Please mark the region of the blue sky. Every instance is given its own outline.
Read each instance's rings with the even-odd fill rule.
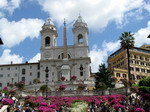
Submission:
[[[135,42],[135,46],[139,47],[144,44],[150,44],[150,39],[146,38],[150,32],[150,0],[89,0],[0,0],[0,36],[4,42],[4,46],[0,46],[0,64],[9,64],[12,60],[14,64],[15,63],[22,63],[26,61],[33,62],[37,62],[40,58],[40,44],[41,38],[40,33],[41,27],[46,20],[48,16],[49,16],[57,27],[58,35],[57,45],[61,47],[63,43],[62,41],[63,19],[66,18],[67,24],[67,36],[69,45],[73,44],[72,26],[74,22],[77,18],[80,11],[80,14],[85,21],[88,25],[89,31],[89,51],[90,49],[89,55],[91,58],[92,64],[91,62],[92,71],[96,72],[99,64],[103,63],[107,63],[107,57],[121,46],[118,39],[122,32],[129,31],[134,32]]]

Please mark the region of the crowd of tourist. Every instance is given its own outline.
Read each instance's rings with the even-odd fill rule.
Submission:
[[[15,97],[11,96],[6,96],[2,94],[0,94],[0,112],[150,112],[150,101],[149,101],[145,99],[140,95],[132,94],[124,98],[124,96],[119,97],[116,95],[117,96],[110,95],[95,97],[91,97],[91,99],[86,98],[84,97],[78,99],[82,99],[88,102],[87,104],[86,111],[81,111],[80,108],[78,108],[74,110],[72,108],[68,103],[64,104],[64,103],[60,105],[56,104],[55,102],[57,102],[56,99],[56,97],[53,101],[54,97],[49,98],[49,102],[38,105],[37,107],[32,105],[29,103],[25,102],[25,99],[16,99]],[[51,104],[51,109],[50,111],[50,107],[48,111],[43,111],[42,108],[47,108],[43,106],[49,104],[47,103]],[[60,103],[61,101],[62,100],[67,100],[65,99],[60,99]],[[53,105],[54,103],[56,106]],[[78,98],[73,98],[76,99]],[[39,96],[38,98],[40,98]],[[46,101],[45,99],[44,101]],[[42,107],[39,107],[40,106]]]

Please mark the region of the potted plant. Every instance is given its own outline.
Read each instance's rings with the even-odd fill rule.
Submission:
[[[65,77],[62,76],[61,79],[63,82],[65,79]]]
[[[60,85],[59,86],[59,90],[61,91],[65,90],[67,86],[63,84],[62,84]]]
[[[74,81],[75,81],[77,77],[73,75],[72,77],[71,75],[71,80]]]
[[[112,77],[111,80],[112,82],[116,82],[117,80],[117,78],[116,77]]]

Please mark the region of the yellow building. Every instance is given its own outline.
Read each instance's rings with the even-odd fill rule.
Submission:
[[[130,69],[131,79],[135,81],[139,81],[138,80],[147,76],[150,76],[150,45],[144,45],[140,47],[139,48],[135,47],[133,47],[133,48],[129,50],[130,55],[129,60],[130,58]],[[115,52],[108,57],[108,70],[112,73],[113,73],[115,77],[116,77],[119,82],[121,78],[122,79],[129,79],[128,76],[128,68],[127,53],[126,49],[121,48]]]

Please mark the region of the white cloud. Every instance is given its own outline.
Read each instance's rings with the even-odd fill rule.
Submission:
[[[92,72],[97,72],[98,70],[99,65],[103,63],[106,63],[108,57],[108,53],[113,52],[119,48],[120,44],[120,42],[119,41],[113,42],[106,42],[104,41],[102,45],[102,49],[98,48],[97,45],[94,45],[92,49],[91,51],[90,49],[89,55],[91,58],[91,64]]]
[[[38,54],[34,56],[34,57],[29,60],[29,62],[38,62],[40,59],[40,53],[38,53]]]
[[[0,58],[0,64],[7,64],[12,62],[15,63],[22,63],[23,61],[23,57],[18,56],[20,55],[12,54],[10,49],[5,49],[3,52],[2,56]]]
[[[0,0],[0,13],[1,13],[0,17],[3,17],[7,11],[9,14],[12,14],[17,7],[18,9],[21,3],[21,0]]]
[[[144,6],[145,10],[149,11],[150,13],[150,2]]]
[[[144,44],[150,44],[150,38],[147,38],[147,37],[150,33],[150,20],[147,24],[147,27],[139,29],[137,32],[136,31],[134,36],[135,38],[135,46],[139,47]]]
[[[56,21],[59,25],[62,24],[63,20],[63,18],[67,18],[67,22],[71,22],[75,19],[76,19],[80,11],[83,17],[88,24],[90,29],[98,30],[106,27],[109,22],[114,21],[118,24],[121,25],[127,23],[129,15],[131,17],[131,12],[133,13],[135,12],[137,16],[139,12],[139,14],[141,14],[140,10],[142,10],[146,4],[147,3],[143,0],[101,0],[60,0],[38,0],[44,11],[49,13],[51,15],[52,19]],[[132,14],[133,15],[135,19],[135,15]]]
[[[106,42],[104,41],[102,45],[102,49],[98,48],[97,45],[94,45],[92,49],[89,54],[89,55],[91,58],[91,62],[92,62],[91,64],[92,72],[97,72],[98,68],[99,65],[103,63],[107,63],[108,55],[108,53],[112,53],[118,49],[119,49],[120,45],[120,41],[118,40],[119,41],[111,42]],[[135,40],[135,46],[138,47],[139,47],[144,44],[150,44],[150,38],[147,38],[147,37],[150,33],[150,21],[146,24],[148,25],[144,28],[139,29],[137,32],[134,32],[135,36],[134,34]]]
[[[39,19],[20,19],[22,20],[15,22],[17,21],[11,21],[11,22],[6,19],[7,18],[3,18],[1,19],[0,20],[0,33],[2,38],[4,42],[4,45],[7,47],[12,47],[19,44],[27,38],[34,39],[32,38],[37,38],[39,35],[41,28],[42,24],[43,26],[44,21]]]

